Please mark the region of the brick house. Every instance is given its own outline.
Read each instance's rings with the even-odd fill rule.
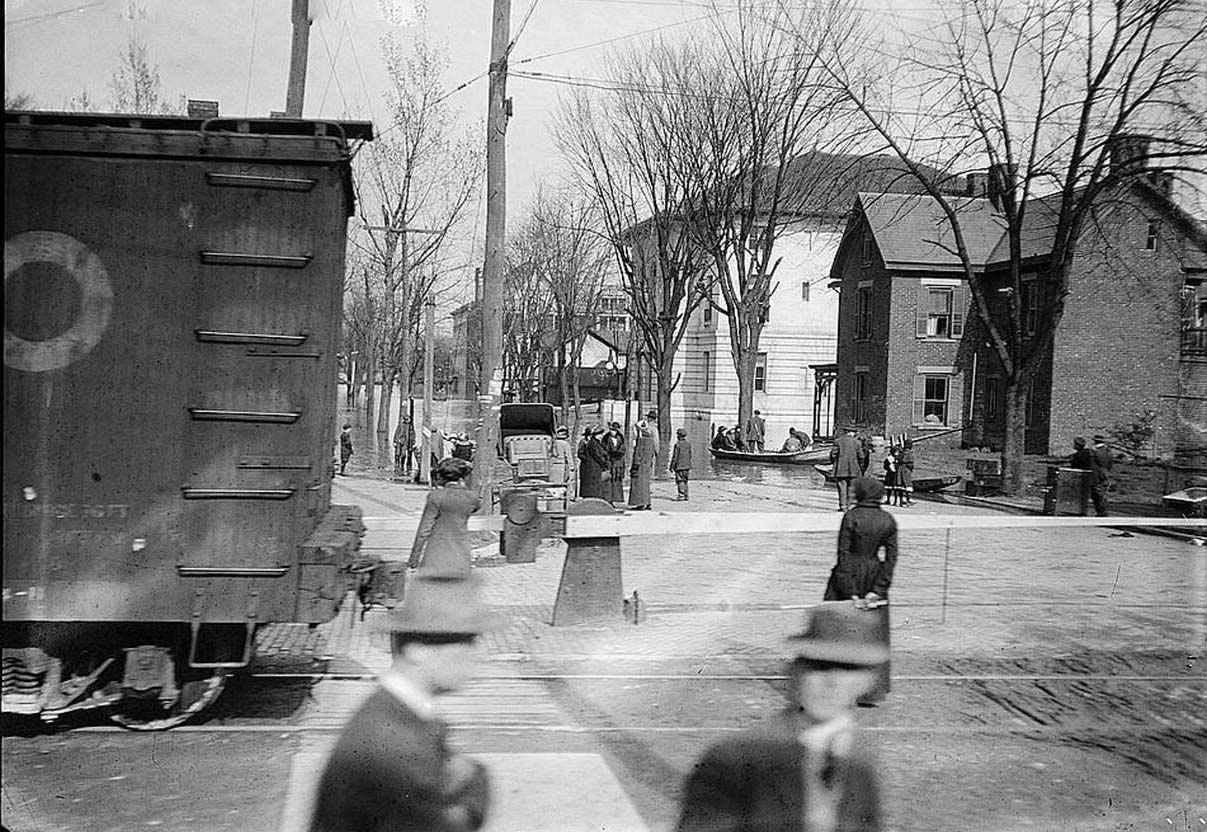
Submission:
[[[1079,237],[1063,319],[1028,393],[1026,444],[1027,453],[1068,453],[1074,436],[1106,431],[1149,410],[1156,411],[1153,451],[1159,455],[1202,454],[1207,448],[1207,307],[1203,278],[1207,273],[1207,232],[1171,200],[1164,179],[1138,179],[1102,196]],[[935,201],[926,195],[859,194],[831,269],[832,285],[839,287],[837,418],[867,423],[874,433],[926,435],[954,429],[946,443],[1000,447],[1004,438],[1005,380],[973,309],[949,225]],[[1004,222],[988,195],[953,198],[972,258],[982,272],[991,302],[1004,302],[1008,250]],[[1055,223],[1052,196],[1031,200],[1023,233],[1023,329],[1034,331],[1036,314],[1049,299],[1043,276]]]

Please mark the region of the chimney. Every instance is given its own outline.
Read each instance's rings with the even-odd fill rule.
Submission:
[[[998,210],[1002,209],[1005,195],[1013,192],[1017,175],[1017,166],[1003,163],[990,164],[987,175],[987,196],[994,208]]]
[[[973,172],[966,175],[966,195],[975,198],[986,198],[988,195],[988,179],[989,177],[987,172]]]
[[[1122,174],[1132,173],[1146,168],[1150,141],[1150,137],[1141,134],[1121,133],[1109,139],[1108,144],[1110,155],[1110,169],[1112,173]]]
[[[1173,194],[1174,179],[1174,175],[1171,171],[1163,170],[1152,170],[1147,173],[1147,178],[1150,185],[1166,198],[1171,198]]]

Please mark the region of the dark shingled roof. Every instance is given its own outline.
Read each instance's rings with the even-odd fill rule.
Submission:
[[[881,255],[889,269],[914,266],[957,270],[962,267],[955,247],[955,239],[946,216],[933,198],[925,194],[897,194],[859,193],[857,205],[868,219]],[[1004,234],[1006,224],[996,213],[988,199],[968,197],[950,197],[949,201],[960,217],[960,223],[971,260],[977,264],[985,263]]]
[[[898,157],[887,155],[868,156],[810,151],[789,161],[781,209],[786,213],[811,216],[822,215],[841,217],[846,215],[859,192],[892,193],[924,193],[924,188]],[[945,178],[940,170],[923,165],[919,168],[931,181],[940,182]],[[951,192],[963,192],[963,184],[959,177],[949,176]]]

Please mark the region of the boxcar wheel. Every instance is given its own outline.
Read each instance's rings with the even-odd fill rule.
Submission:
[[[182,724],[212,705],[224,689],[229,673],[223,669],[216,669],[211,675],[202,677],[190,674],[179,680],[180,693],[172,705],[165,707],[156,699],[125,698],[112,707],[109,713],[109,720],[130,730],[147,731],[166,730]]]

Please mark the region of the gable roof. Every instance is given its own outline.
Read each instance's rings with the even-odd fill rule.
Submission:
[[[963,270],[956,248],[955,239],[946,216],[933,198],[926,194],[897,194],[859,193],[855,208],[867,218],[880,253],[888,269],[921,268],[944,270]],[[1005,224],[988,199],[969,197],[949,197],[949,202],[960,215],[961,227],[969,254],[974,263],[984,263],[1004,234]]]
[[[800,155],[788,162],[780,209],[786,214],[843,218],[860,192],[889,193],[924,193],[921,184],[896,155],[878,155],[834,154],[814,150]],[[932,181],[942,181],[942,171],[920,164],[923,173]],[[962,191],[962,184],[958,177],[948,177],[954,190]]]
[[[855,214],[866,217],[886,267],[892,269],[921,269],[941,271],[963,271],[947,218],[934,198],[927,194],[904,194],[860,193],[855,202]],[[987,198],[949,196],[948,201],[959,215],[961,228],[973,267],[982,268],[1005,263],[1010,255],[1005,219]],[[1022,260],[1050,255],[1059,217],[1061,196],[1059,192],[1029,199],[1026,205],[1020,237]],[[1172,217],[1192,244],[1187,254],[1187,268],[1200,269],[1207,260],[1207,232],[1172,200],[1145,181],[1137,178],[1127,186]],[[856,223],[849,223],[845,237]]]

